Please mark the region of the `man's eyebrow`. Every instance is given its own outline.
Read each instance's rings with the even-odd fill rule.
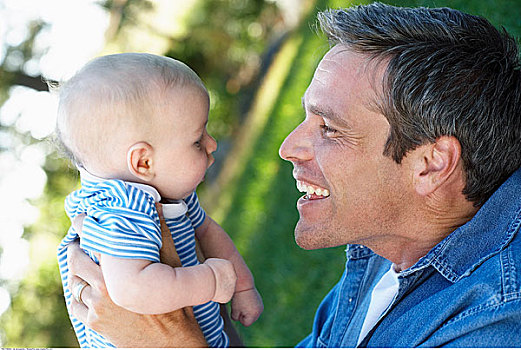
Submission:
[[[325,108],[317,106],[318,105],[310,104],[306,105],[304,98],[303,96],[302,99],[302,105],[304,110],[308,109],[311,113],[321,117],[336,124],[336,125],[348,127],[348,125],[344,119],[342,118],[335,112],[329,108]]]

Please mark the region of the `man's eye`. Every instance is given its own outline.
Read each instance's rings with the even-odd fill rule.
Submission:
[[[201,148],[201,141],[196,141],[194,144],[196,147]]]
[[[329,136],[335,133],[336,131],[336,130],[332,128],[327,125],[321,125],[322,133],[327,136]]]

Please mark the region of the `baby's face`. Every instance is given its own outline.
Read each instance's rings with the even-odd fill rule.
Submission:
[[[163,100],[158,102],[158,116],[154,120],[158,123],[155,127],[156,132],[154,144],[154,167],[156,175],[151,183],[160,193],[163,198],[174,199],[180,199],[184,198],[194,191],[199,184],[203,181],[206,171],[214,161],[212,154],[217,149],[217,143],[208,133],[206,129],[208,118],[209,101],[207,95],[199,89],[191,87],[174,88],[165,94]]]

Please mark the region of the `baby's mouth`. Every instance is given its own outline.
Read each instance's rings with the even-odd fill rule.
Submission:
[[[302,198],[309,200],[323,199],[328,197],[331,195],[330,194],[329,190],[324,188],[297,180],[297,188],[300,192],[304,192],[307,194]]]

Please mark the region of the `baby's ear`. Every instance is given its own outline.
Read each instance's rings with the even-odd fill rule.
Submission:
[[[131,174],[142,180],[147,181],[152,180],[154,176],[153,159],[153,149],[151,145],[146,142],[138,142],[130,147],[127,153],[127,165],[129,170]]]

